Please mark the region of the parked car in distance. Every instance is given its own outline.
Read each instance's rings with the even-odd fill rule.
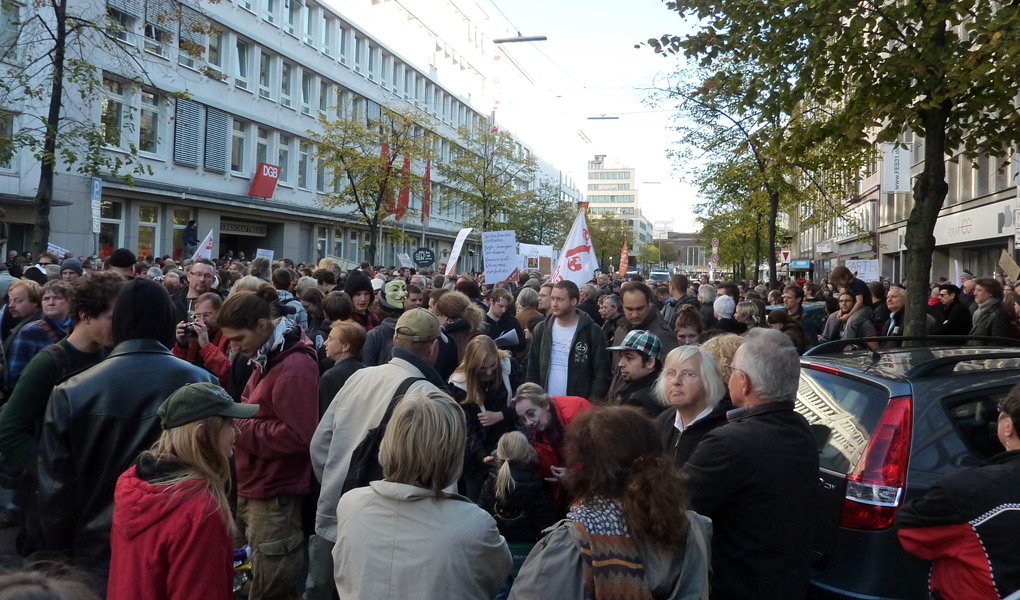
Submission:
[[[940,478],[961,467],[974,466],[1004,450],[996,437],[997,405],[1020,380],[1020,348],[1015,340],[989,340],[994,346],[962,346],[969,338],[934,337],[920,342],[927,346],[878,350],[856,349],[847,351],[848,341],[829,342],[808,351],[803,357],[796,409],[809,421],[819,443],[820,468],[810,598],[873,598],[904,600],[927,598],[929,564],[903,551],[893,524],[898,509],[907,501],[924,495]],[[866,340],[852,340],[857,349]]]

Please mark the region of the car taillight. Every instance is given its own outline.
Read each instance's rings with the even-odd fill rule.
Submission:
[[[863,456],[847,479],[845,496],[841,517],[841,525],[846,528],[865,530],[880,530],[890,526],[900,505],[904,489],[910,449],[911,417],[911,396],[891,398]]]

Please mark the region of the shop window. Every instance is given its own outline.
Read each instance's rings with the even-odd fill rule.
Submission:
[[[158,254],[159,214],[159,206],[139,205],[138,222],[138,242],[137,255],[140,260],[152,254]]]
[[[116,248],[122,247],[123,243],[122,233],[123,229],[123,203],[118,201],[103,200],[101,203],[99,243],[99,259],[109,257]]]

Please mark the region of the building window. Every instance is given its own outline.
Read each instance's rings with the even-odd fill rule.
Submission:
[[[302,71],[301,94],[301,112],[305,114],[310,114],[311,110],[312,80],[312,74],[308,71]]]
[[[284,30],[288,33],[293,35],[295,31],[301,15],[302,3],[294,0],[285,0],[284,8],[286,19],[284,26]]]
[[[276,16],[276,0],[262,0],[262,19],[270,23],[275,23]]]
[[[122,247],[123,203],[117,201],[101,200],[99,244],[99,258],[104,259],[110,256],[116,248]]]
[[[212,29],[209,34],[207,60],[207,65],[219,71],[224,71],[223,51],[224,35],[223,30],[217,29]]]
[[[184,249],[183,237],[184,231],[192,217],[192,211],[189,209],[175,208],[173,211],[173,244],[172,255],[175,260],[179,260]],[[190,256],[183,258],[191,258]]]
[[[121,82],[104,77],[103,84],[105,95],[102,99],[101,104],[102,114],[100,124],[100,132],[104,143],[108,146],[122,148],[124,142],[123,129],[125,124],[126,86]]]
[[[314,46],[313,41],[312,34],[314,26],[314,16],[313,11],[310,5],[306,4],[302,7],[302,36],[305,43]]]
[[[327,56],[332,56],[331,37],[331,32],[333,28],[332,20],[327,16],[327,12],[323,9],[321,23],[322,33],[322,40],[321,51]]]
[[[0,110],[0,169],[5,170],[12,170],[14,166],[14,149],[13,145],[14,127],[14,113]]]
[[[332,96],[332,85],[324,81],[320,81],[319,92],[319,110],[325,114],[329,108],[329,101]]]
[[[235,49],[235,85],[240,88],[244,89],[248,89],[249,60],[249,44],[243,40],[237,39]]]
[[[293,71],[292,66],[288,63],[284,62],[282,67],[281,84],[281,104],[288,107],[292,106],[291,92],[292,86]]]
[[[158,25],[151,23],[146,23],[144,33],[145,42],[144,47],[147,52],[162,57],[166,57],[166,49],[174,43],[172,34],[165,30],[162,25]]]
[[[308,183],[309,147],[306,142],[302,142],[299,144],[298,167],[298,173],[297,171],[298,180],[297,184],[299,189],[308,189],[309,187]]]
[[[259,95],[264,98],[271,99],[271,73],[273,61],[271,55],[264,51],[260,51],[260,58],[259,81]]]
[[[367,69],[368,73],[368,77],[371,81],[375,79],[375,73],[379,65],[381,54],[380,48],[369,44],[368,67]]]
[[[255,12],[252,4],[250,0],[238,0],[238,5],[242,8],[254,14]]]
[[[137,255],[139,259],[145,258],[151,254],[158,254],[158,234],[159,206],[140,205],[138,217],[138,250]]]
[[[269,132],[266,128],[258,127],[257,129],[256,152],[256,166],[260,163],[268,163]]]
[[[327,175],[324,163],[321,159],[317,161],[316,170],[316,190],[321,193],[325,193],[327,188],[326,187]]]
[[[347,47],[348,39],[348,32],[341,23],[337,30],[338,52],[341,64],[346,64]]]
[[[245,165],[244,153],[245,149],[245,124],[235,119],[233,123],[231,153],[231,171],[235,173],[243,174]]]
[[[153,154],[158,154],[160,127],[160,98],[156,93],[146,90],[141,92],[141,105],[138,150]]]
[[[128,14],[107,6],[107,27],[105,31],[107,35],[126,44],[133,45],[132,34],[134,30],[134,19]],[[8,4],[5,1],[4,6],[5,17]]]
[[[17,43],[19,35],[20,23],[19,6],[9,0],[0,0],[0,62],[9,62],[17,57]]]
[[[278,182],[282,184],[289,185],[289,172],[291,137],[281,134],[279,137],[278,160],[279,172]]]
[[[360,73],[362,66],[362,55],[363,53],[362,48],[364,41],[355,34],[353,37],[354,49],[354,53],[355,71]]]

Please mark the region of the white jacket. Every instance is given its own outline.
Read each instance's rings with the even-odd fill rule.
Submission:
[[[452,493],[436,498],[430,490],[410,485],[377,480],[365,488],[353,490],[343,496],[337,508],[339,520],[337,540],[333,550],[335,580],[341,599],[370,598],[374,600],[442,599],[447,600],[487,600],[493,598],[503,585],[512,567],[511,554],[492,517],[466,498]]]

